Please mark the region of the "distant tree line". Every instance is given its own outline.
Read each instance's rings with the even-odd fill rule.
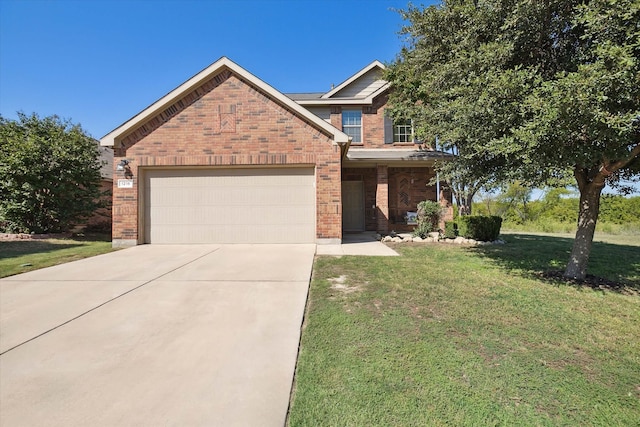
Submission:
[[[519,184],[513,184],[497,195],[485,194],[473,204],[474,213],[478,215],[496,215],[503,218],[506,227],[518,225],[553,223],[577,224],[578,214],[579,197],[567,189],[557,188],[548,190],[540,200],[531,200],[532,190]],[[624,197],[620,195],[604,194],[601,199],[598,221],[604,223],[622,225],[631,225],[640,230],[640,196],[630,197]]]

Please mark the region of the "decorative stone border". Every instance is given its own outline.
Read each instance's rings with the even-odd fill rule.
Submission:
[[[72,233],[63,233],[41,234],[30,234],[22,233],[14,234],[4,233],[0,233],[0,241],[32,240],[57,239],[68,238],[72,236]]]
[[[493,241],[478,241],[473,239],[469,239],[459,236],[454,239],[444,238],[437,232],[429,233],[429,237],[423,238],[412,235],[408,233],[395,233],[393,232],[385,237],[377,233],[376,239],[384,243],[390,242],[395,243],[427,242],[430,243],[441,243],[473,246],[496,245],[501,245],[506,243],[505,241],[500,239]]]

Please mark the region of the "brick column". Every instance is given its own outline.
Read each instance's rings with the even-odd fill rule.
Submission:
[[[388,169],[388,165],[378,165],[377,168],[376,202],[377,230],[380,233],[386,234],[388,232],[389,210]]]

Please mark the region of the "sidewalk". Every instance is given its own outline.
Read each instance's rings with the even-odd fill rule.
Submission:
[[[375,239],[375,233],[371,232],[361,232],[363,233],[344,234],[342,244],[328,245],[316,245],[316,255],[340,256],[345,255],[368,256],[400,256],[397,252]]]

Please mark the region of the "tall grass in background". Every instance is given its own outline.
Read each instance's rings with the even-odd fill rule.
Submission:
[[[481,197],[478,202],[473,204],[473,214],[478,215],[497,215],[503,218],[502,230],[509,231],[575,234],[577,226],[577,220],[579,201],[577,197],[571,197],[571,193],[564,189],[549,190],[541,200],[529,200],[530,191],[513,185],[514,189],[520,189],[520,193],[511,188],[503,194]],[[640,235],[640,197],[625,197],[617,195],[602,195],[601,203],[596,232],[617,235],[628,235],[635,236]]]
[[[534,232],[550,233],[575,234],[576,230],[576,222],[570,222],[557,221],[549,219],[544,220],[528,221],[520,223],[512,221],[507,221],[503,222],[502,229],[504,231]],[[623,224],[618,224],[607,222],[598,222],[596,228],[596,232],[617,235],[635,235],[640,236],[640,222],[635,222]]]

